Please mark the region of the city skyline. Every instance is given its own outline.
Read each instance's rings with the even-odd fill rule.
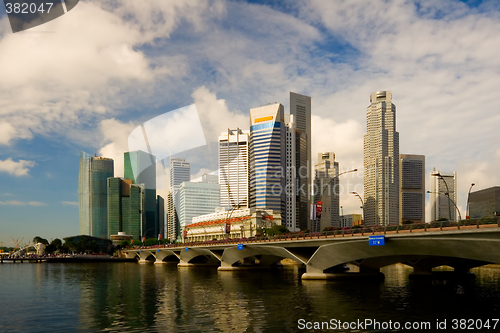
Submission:
[[[495,74],[500,64],[487,45],[495,45],[498,37],[493,33],[500,26],[499,9],[493,2],[475,5],[452,0],[437,4],[421,4],[372,1],[371,6],[343,3],[299,2],[291,8],[281,2],[271,6],[258,3],[216,1],[210,8],[202,3],[169,5],[155,4],[144,10],[146,18],[150,9],[170,18],[171,26],[139,19],[128,25],[134,7],[130,1],[117,4],[118,8],[104,8],[97,2],[89,1],[76,6],[69,15],[31,30],[29,34],[9,35],[5,12],[0,12],[0,49],[4,58],[1,97],[0,138],[0,241],[10,245],[10,237],[61,237],[78,234],[78,153],[83,150],[120,161],[118,155],[127,150],[126,137],[138,124],[165,112],[194,102],[201,106],[205,136],[212,139],[228,128],[248,128],[248,109],[274,101],[287,105],[289,91],[297,91],[312,97],[312,156],[323,151],[335,151],[341,171],[362,166],[362,137],[365,126],[366,95],[374,91],[392,90],[398,110],[397,127],[401,135],[400,152],[426,155],[426,176],[435,168],[459,173],[457,204],[464,213],[469,185],[475,183],[474,191],[499,185],[500,153],[496,128],[500,120],[496,110],[496,93],[493,88],[500,79]],[[340,200],[346,214],[359,212],[359,199],[345,194]],[[96,38],[84,23],[90,14],[95,18],[95,27],[111,33]],[[38,54],[60,54],[58,65],[52,65]],[[69,32],[75,42],[74,53],[66,53]],[[341,177],[340,184],[361,182],[358,177]],[[207,171],[193,163],[193,176],[197,177]],[[115,177],[123,176],[123,165],[115,164]],[[392,22],[390,26],[380,26],[374,20],[386,19]],[[27,52],[26,45],[37,45],[36,51]],[[223,47],[213,47],[237,38],[240,43],[225,43]],[[429,197],[426,193],[426,212],[430,212]],[[270,50],[272,44],[286,53]],[[272,32],[260,36],[259,29]],[[44,31],[59,31],[53,34],[38,33]],[[13,74],[12,68],[25,68]],[[161,41],[151,46],[150,40]]]

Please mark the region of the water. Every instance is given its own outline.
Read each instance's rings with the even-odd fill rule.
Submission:
[[[121,332],[297,332],[299,318],[308,321],[328,321],[332,319],[347,321],[369,318],[381,321],[435,321],[447,319],[449,328],[453,318],[488,319],[500,316],[500,268],[482,268],[473,270],[476,278],[457,280],[409,280],[408,275],[412,270],[402,265],[393,265],[383,269],[386,279],[382,282],[352,281],[300,281],[298,266],[286,266],[281,270],[269,271],[218,272],[215,268],[178,268],[174,265],[118,263],[59,264],[8,263],[0,265],[0,332],[94,332],[98,331]],[[360,330],[331,330],[335,332],[368,332],[367,328]]]

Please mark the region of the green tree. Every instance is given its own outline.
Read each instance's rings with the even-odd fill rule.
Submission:
[[[274,225],[270,228],[267,228],[266,230],[266,234],[270,236],[278,235],[286,233],[289,233],[289,231],[286,226],[282,225]]]
[[[33,242],[36,243],[41,243],[45,245],[48,245],[49,243],[46,239],[39,237],[41,236],[37,236],[33,238]]]
[[[121,249],[122,248],[126,248],[126,247],[131,245],[130,241],[128,240],[125,240],[121,241],[119,245]]]
[[[158,239],[154,238],[149,238],[145,240],[144,244],[145,246],[149,246],[158,245]]]

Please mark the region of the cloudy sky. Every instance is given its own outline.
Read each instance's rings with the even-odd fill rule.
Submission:
[[[229,127],[249,128],[248,109],[272,102],[281,102],[288,111],[290,90],[312,96],[313,157],[319,151],[334,151],[342,169],[362,168],[366,110],[371,91],[391,90],[397,110],[397,129],[400,133],[400,153],[426,155],[426,174],[435,168],[443,172],[458,171],[458,204],[464,216],[467,191],[473,181],[478,189],[499,185],[500,147],[498,100],[500,81],[500,4],[496,1],[405,1],[401,0],[297,1],[246,1],[166,0],[137,1],[85,0],[66,15],[44,25],[13,35],[4,8],[0,6],[0,242],[12,246],[11,238],[29,240],[38,235],[50,239],[79,233],[77,182],[80,150],[115,158],[117,175],[123,172],[123,153],[127,148],[127,137],[137,125],[166,112],[196,103],[207,141]],[[344,213],[360,213],[358,198],[344,193],[340,199]],[[345,186],[362,192],[362,172],[342,179]],[[182,134],[191,129],[180,127],[175,130]],[[197,175],[205,170],[192,170]]]

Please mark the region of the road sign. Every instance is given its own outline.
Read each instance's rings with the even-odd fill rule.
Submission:
[[[158,249],[157,249],[156,253],[157,251],[157,253],[161,251]]]
[[[185,251],[187,252],[188,251],[188,247],[185,247]]]
[[[382,236],[369,236],[369,245],[372,246],[381,246],[385,245],[385,236],[381,235]]]
[[[238,244],[237,248],[239,249],[237,250],[243,250],[243,244]]]

